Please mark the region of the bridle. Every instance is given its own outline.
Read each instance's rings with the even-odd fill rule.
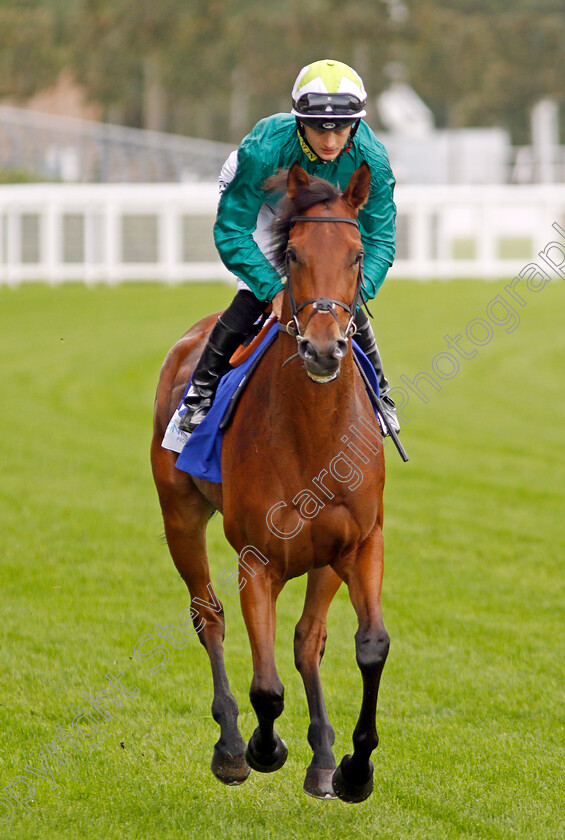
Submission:
[[[292,286],[290,249],[287,247],[285,255],[286,281],[290,304],[291,318],[286,325],[279,324],[279,329],[296,337],[299,343],[304,339],[298,319],[298,314],[307,306],[311,304],[313,308],[303,330],[305,330],[313,316],[321,312],[329,312],[340,326],[335,310],[338,305],[350,314],[350,318],[343,338],[348,338],[355,334],[357,328],[354,322],[356,311],[360,301],[364,303],[362,294],[363,278],[363,261],[361,256],[359,263],[359,268],[354,298],[350,305],[338,300],[329,298],[325,296],[309,299],[297,305]],[[352,224],[359,230],[358,221],[349,217],[315,216],[295,216],[290,219],[291,229],[297,222],[332,222]]]
[[[308,319],[305,329],[314,315],[320,312],[330,312],[341,330],[335,310],[338,305],[351,315],[343,338],[348,338],[354,335],[356,331],[354,320],[357,308],[360,302],[371,316],[363,295],[363,261],[361,255],[355,293],[351,306],[344,302],[326,297],[313,298],[297,304],[293,292],[290,267],[291,262],[288,244],[285,255],[286,277],[286,283],[288,291],[291,311],[291,318],[286,325],[279,324],[279,330],[296,337],[298,344],[306,340],[300,329],[298,315],[307,305],[312,304],[313,310]],[[403,460],[408,462],[408,457],[401,443],[395,430],[388,422],[386,413],[380,398],[375,392],[359,360],[354,356],[357,367],[369,394],[371,401],[385,422],[388,432]],[[295,216],[290,219],[291,227],[298,222],[335,222],[352,224],[359,230],[358,220],[347,217],[315,216]],[[300,354],[289,357],[284,363],[282,367]]]

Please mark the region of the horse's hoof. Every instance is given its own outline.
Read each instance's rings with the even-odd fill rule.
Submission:
[[[373,790],[374,785],[373,780],[373,764],[369,760],[370,773],[369,778],[363,783],[354,783],[347,778],[347,767],[351,759],[351,755],[346,755],[342,760],[340,764],[333,774],[332,783],[333,789],[336,795],[343,801],[351,803],[358,803],[363,801],[369,797]]]
[[[218,750],[215,747],[211,764],[211,769],[214,776],[226,785],[239,785],[246,781],[251,772],[251,768],[246,761],[244,755],[234,756],[224,755]]]
[[[274,772],[280,769],[286,762],[288,755],[288,749],[286,743],[276,734],[277,744],[274,751],[267,755],[255,751],[253,744],[253,736],[248,744],[245,754],[245,758],[249,766],[257,772],[266,773]]]
[[[334,774],[334,769],[330,769],[308,768],[303,788],[304,792],[310,796],[316,798],[328,800],[337,798],[332,785],[332,778]]]

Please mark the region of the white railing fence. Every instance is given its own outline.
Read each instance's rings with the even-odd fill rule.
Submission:
[[[218,259],[213,240],[213,226],[218,196],[217,184],[37,184],[0,187],[0,284],[14,285],[35,280],[55,284],[69,281],[117,283],[130,280],[177,282],[195,280],[230,280],[230,276]],[[565,229],[565,191],[562,186],[454,186],[428,187],[400,185],[396,191],[398,240],[397,258],[389,277],[421,279],[475,277],[486,278],[511,277],[534,259],[556,235],[553,222]]]

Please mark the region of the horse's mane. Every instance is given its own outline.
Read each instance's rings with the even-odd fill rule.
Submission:
[[[340,196],[338,189],[322,178],[310,176],[310,183],[302,187],[291,200],[286,193],[288,170],[280,170],[265,181],[264,188],[270,192],[284,192],[284,196],[277,205],[276,213],[277,217],[273,229],[273,249],[269,256],[278,269],[283,269],[285,264],[285,254],[292,225],[291,221],[292,217],[304,214],[307,210],[319,203],[332,202]]]

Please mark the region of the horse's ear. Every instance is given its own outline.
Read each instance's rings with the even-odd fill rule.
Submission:
[[[365,204],[368,198],[370,190],[371,174],[370,166],[364,161],[361,165],[352,175],[349,183],[343,195],[343,200],[354,209],[357,210]]]
[[[309,185],[310,181],[309,177],[305,170],[300,165],[297,160],[291,167],[288,173],[287,180],[287,193],[291,200],[295,197],[301,188]]]

